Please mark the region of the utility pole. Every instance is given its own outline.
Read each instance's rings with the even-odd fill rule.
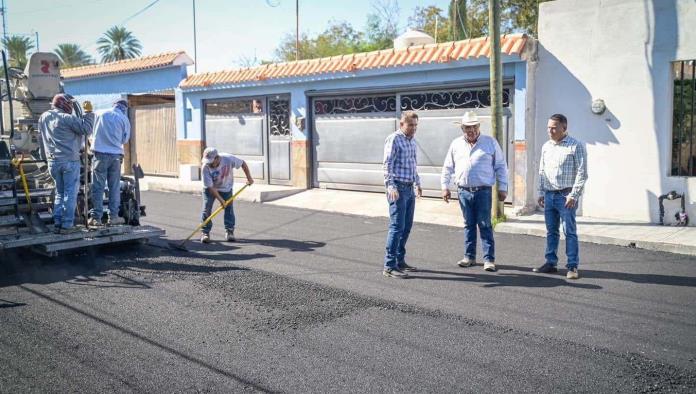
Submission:
[[[6,14],[5,0],[2,0],[1,9],[0,7],[0,12],[2,15],[3,35],[5,41],[7,41],[8,37],[7,33]]]
[[[39,52],[40,52],[39,39],[39,34],[37,30],[35,33],[35,34],[36,51]]]
[[[196,0],[192,0],[193,12],[193,30],[194,52],[194,73],[197,73],[197,64],[198,66],[197,57],[197,46],[196,25]]]
[[[492,132],[493,136],[502,147],[506,147],[504,141],[501,141],[503,134],[502,109],[503,111],[502,98],[501,53],[500,30],[500,0],[489,0],[489,33],[491,42],[490,49],[490,81],[492,124]],[[504,217],[503,202],[498,200],[498,187],[496,182],[493,192],[492,216],[499,219]]]
[[[299,60],[299,47],[300,43],[299,30],[299,0],[296,0],[296,61]]]

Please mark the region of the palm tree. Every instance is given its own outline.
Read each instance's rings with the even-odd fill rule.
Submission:
[[[27,63],[27,52],[35,47],[32,41],[29,37],[25,37],[13,35],[6,38],[2,37],[2,43],[4,47],[9,53],[9,66],[24,69]]]
[[[97,42],[99,52],[103,62],[108,62],[134,58],[140,56],[142,48],[140,41],[134,37],[132,33],[123,27],[118,26],[114,26],[107,31]]]
[[[58,45],[54,52],[60,59],[62,69],[63,68],[69,68],[92,64],[93,60],[78,44],[64,43]]]

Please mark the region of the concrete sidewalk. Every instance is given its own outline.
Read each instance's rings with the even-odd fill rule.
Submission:
[[[203,185],[201,181],[182,181],[177,178],[171,177],[165,177],[147,176],[140,180],[141,186],[141,190],[145,191],[149,190],[153,191],[174,192],[200,195],[203,189]],[[267,202],[272,201],[305,191],[305,189],[301,189],[284,186],[279,186],[260,184],[255,184],[248,188],[237,197],[238,200],[252,202]],[[238,190],[237,186],[241,183],[235,182],[235,191]]]
[[[602,244],[608,244],[675,253],[692,255],[696,255],[696,227],[685,227],[663,226],[641,222],[621,221],[614,219],[607,219],[584,217],[577,217],[578,236],[581,241]],[[496,232],[531,235],[545,237],[546,231],[543,213],[537,213],[529,216],[508,216],[509,220],[504,223],[500,223],[496,228]]]
[[[662,226],[646,223],[596,218],[578,217],[578,232],[580,241],[601,244],[608,244],[690,255],[696,255],[696,227],[682,227]],[[385,194],[379,193],[318,189],[305,190],[290,187],[255,184],[240,195],[239,199],[244,201],[270,203],[274,205],[372,217],[388,217],[388,212]],[[429,198],[421,198],[416,201],[415,221],[463,228],[462,215],[457,201],[446,203],[439,199]],[[496,232],[546,237],[546,232],[543,215],[539,213],[527,216],[515,216],[511,208],[506,208],[507,222],[496,225]],[[200,194],[202,187],[201,182],[180,182],[175,178],[147,177],[143,180],[144,190],[179,192]]]

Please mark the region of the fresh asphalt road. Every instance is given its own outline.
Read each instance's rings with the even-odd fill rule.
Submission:
[[[543,238],[496,234],[499,272],[485,273],[480,266],[463,269],[455,265],[462,252],[462,229],[416,223],[408,245],[408,262],[421,270],[405,281],[380,276],[387,220],[240,202],[236,204],[238,242],[189,243],[189,252],[167,249],[165,240],[155,240],[148,246],[125,246],[51,260],[19,255],[2,262],[0,282],[0,392],[426,392],[696,392],[696,257],[581,243],[581,280],[568,282],[563,275],[537,275],[530,271],[543,260]],[[144,222],[165,228],[169,239],[182,240],[199,220],[200,196],[145,192],[148,215]],[[215,220],[213,239],[223,237],[221,217]]]

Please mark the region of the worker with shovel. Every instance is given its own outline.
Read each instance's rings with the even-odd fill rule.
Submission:
[[[235,225],[235,218],[232,200],[226,205],[226,201],[232,197],[233,183],[233,169],[238,169],[241,167],[245,174],[247,179],[246,185],[250,185],[254,183],[249,169],[246,162],[230,154],[220,153],[214,147],[209,147],[204,150],[202,161],[202,175],[204,188],[203,193],[203,204],[202,221],[205,222],[211,214],[212,208],[216,199],[224,208],[224,223],[226,231],[226,235],[225,239],[228,241],[235,241],[234,233]],[[212,221],[210,221],[202,227],[201,243],[210,243],[210,232],[212,228]]]

